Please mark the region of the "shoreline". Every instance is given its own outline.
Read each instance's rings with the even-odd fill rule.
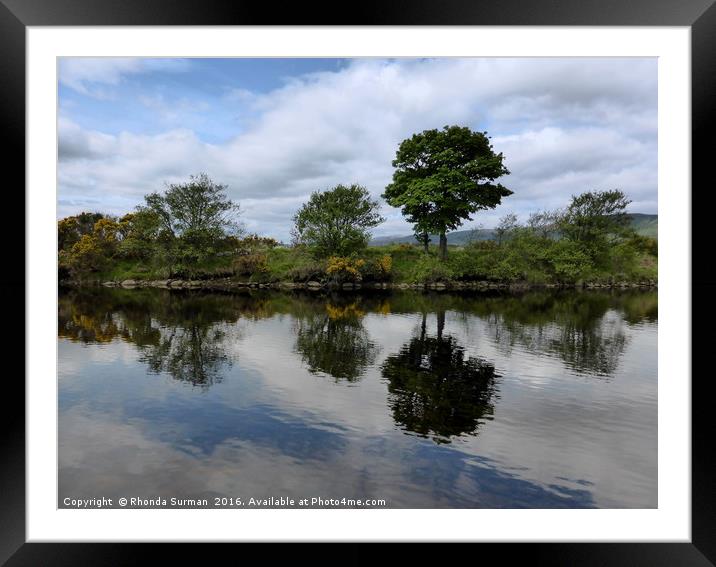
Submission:
[[[100,287],[131,289],[142,288],[216,290],[223,291],[235,289],[254,289],[330,291],[381,290],[453,291],[473,290],[477,291],[492,290],[573,289],[658,289],[658,283],[652,280],[637,282],[618,281],[609,283],[595,282],[587,282],[572,284],[549,283],[467,281],[453,281],[426,283],[366,282],[344,283],[311,281],[305,282],[260,282],[238,281],[226,279],[191,280],[176,279],[154,280],[137,280],[129,279],[121,281],[62,281],[59,285],[69,287]]]

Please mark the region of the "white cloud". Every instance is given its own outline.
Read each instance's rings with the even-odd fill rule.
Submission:
[[[391,162],[400,141],[416,132],[455,123],[490,132],[496,150],[504,152],[511,174],[503,182],[515,192],[498,210],[479,214],[475,221],[490,227],[503,213],[514,210],[522,216],[534,210],[564,205],[571,194],[593,189],[619,187],[644,208],[639,212],[656,212],[656,61],[649,60],[607,59],[563,59],[464,59],[379,61],[359,59],[340,71],[316,73],[291,80],[281,88],[265,94],[236,91],[224,97],[227,113],[251,111],[253,118],[234,138],[223,144],[207,144],[188,129],[172,129],[158,135],[124,133],[114,136],[84,131],[69,123],[60,128],[60,196],[76,204],[59,207],[62,215],[79,211],[82,198],[94,199],[101,190],[105,210],[120,213],[140,202],[144,194],[203,170],[230,188],[231,197],[241,202],[248,228],[287,240],[291,216],[310,192],[341,183],[361,183],[377,198],[392,176]],[[399,212],[384,206],[387,221],[376,234],[410,233]],[[113,71],[105,67],[92,76],[112,85],[122,73],[135,72],[119,63]],[[80,64],[65,79],[84,86],[91,72]],[[182,112],[192,112],[202,101],[186,101],[187,108],[173,107],[172,123],[181,123]]]

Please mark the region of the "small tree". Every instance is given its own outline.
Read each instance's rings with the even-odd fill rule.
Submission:
[[[347,256],[367,246],[370,236],[369,230],[385,220],[379,215],[379,202],[371,199],[369,193],[364,187],[355,184],[350,186],[339,185],[327,191],[312,193],[310,198],[293,217],[295,241],[312,246],[320,257],[334,256]]]
[[[196,176],[190,176],[189,182],[180,184],[170,184],[164,194],[155,193],[145,196],[146,206],[139,209],[147,208],[156,214],[160,220],[164,229],[174,237],[194,237],[199,235],[213,237],[221,237],[239,230],[237,219],[241,208],[226,196],[227,185],[214,183],[204,172]]]
[[[495,230],[495,234],[497,239],[498,244],[502,244],[502,242],[508,240],[518,225],[518,221],[517,217],[514,213],[510,213],[500,218],[499,222]]]
[[[447,231],[454,230],[480,210],[493,208],[500,204],[502,198],[511,195],[511,191],[495,181],[500,177],[509,173],[503,162],[503,155],[494,152],[485,132],[473,132],[468,127],[446,126],[442,131],[435,129],[416,134],[401,143],[392,164],[396,169],[393,175],[393,182],[386,187],[383,196],[391,206],[400,207],[408,222],[420,224],[420,230],[439,234],[440,255],[443,260],[447,257]]]
[[[558,225],[560,217],[560,212],[544,210],[531,213],[527,221],[527,226],[532,232],[534,234],[542,238],[554,237],[558,229]]]
[[[610,245],[615,241],[629,234],[630,217],[626,212],[626,208],[631,202],[620,189],[604,191],[586,192],[572,198],[571,202],[558,218],[557,223],[560,233],[564,238],[581,244],[594,259],[607,252]]]
[[[190,176],[189,182],[180,184],[170,184],[164,194],[155,193],[145,196],[145,206],[138,207],[138,211],[147,222],[147,228],[151,229],[152,222],[157,222],[159,227],[157,237],[172,267],[171,271],[177,268],[179,272],[192,273],[198,264],[215,254],[225,242],[228,235],[239,234],[241,230],[238,222],[239,206],[226,196],[227,186],[213,182],[204,172],[196,176]]]

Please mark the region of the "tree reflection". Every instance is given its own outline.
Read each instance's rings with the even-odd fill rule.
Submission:
[[[146,364],[150,373],[167,373],[174,379],[197,386],[207,387],[220,381],[224,370],[232,361],[226,350],[227,331],[237,334],[234,324],[241,314],[244,299],[220,294],[172,293],[155,290],[107,290],[83,291],[59,297],[58,336],[82,343],[105,343],[120,339],[133,344],[138,348],[140,361]]]
[[[413,293],[333,294],[252,292],[216,293],[146,289],[77,289],[59,295],[58,336],[86,344],[120,340],[135,345],[151,372],[165,372],[179,380],[199,385],[209,385],[219,380],[223,367],[232,363],[226,347],[238,333],[237,321],[241,318],[255,320],[288,314],[295,323],[295,349],[311,373],[331,375],[336,381],[356,382],[376,359],[380,348],[370,338],[363,324],[364,315],[371,313],[381,316],[416,312],[437,314],[437,336],[430,337],[423,328],[418,338],[405,345],[404,354],[424,352],[426,362],[432,358],[435,365],[446,356],[445,349],[453,349],[455,357],[463,356],[465,372],[470,373],[470,364],[453,338],[443,336],[445,312],[453,312],[455,323],[465,325],[465,332],[487,330],[497,348],[509,355],[515,347],[539,355],[555,356],[576,372],[592,375],[610,376],[614,374],[628,342],[628,326],[655,323],[658,315],[657,293],[652,291],[612,292],[540,291],[518,294],[501,293],[479,294]],[[447,357],[448,366],[457,363]]]
[[[295,351],[300,354],[309,371],[314,374],[323,373],[330,375],[337,381],[343,380],[354,382],[361,378],[367,366],[373,363],[379,351],[378,347],[370,339],[362,323],[365,314],[357,300],[351,302],[341,301],[336,297],[326,303],[323,311],[309,313],[297,319]]]
[[[624,325],[625,313],[624,298],[606,293],[592,292],[544,293],[530,293],[520,297],[502,297],[491,300],[485,308],[487,313],[485,318],[496,344],[503,350],[510,353],[515,345],[534,353],[556,355],[569,367],[578,373],[611,376],[617,368],[627,342]]]
[[[465,350],[452,335],[444,335],[445,311],[437,311],[437,336],[428,336],[426,329],[426,314],[423,315],[420,333],[404,345],[397,354],[388,357],[382,367],[382,376],[388,380],[389,402],[395,421],[409,431],[425,437],[431,437],[439,443],[450,442],[450,437],[475,433],[482,420],[492,415],[494,408],[492,401],[495,394],[495,367],[483,360],[465,354]]]
[[[221,329],[213,326],[201,326],[192,324],[187,327],[173,327],[163,334],[157,344],[144,346],[141,350],[140,360],[146,363],[151,374],[168,373],[175,379],[198,386],[206,387],[221,381],[223,368],[232,363],[222,344],[225,334]]]

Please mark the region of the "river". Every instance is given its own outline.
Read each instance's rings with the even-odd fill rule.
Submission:
[[[276,506],[424,508],[656,508],[657,502],[657,291],[553,291],[469,293],[380,291],[348,293],[251,291],[223,293],[184,290],[87,288],[60,291],[58,327],[59,507],[72,507],[80,499],[107,498],[115,508],[120,498],[128,498],[128,507],[253,507]]]

